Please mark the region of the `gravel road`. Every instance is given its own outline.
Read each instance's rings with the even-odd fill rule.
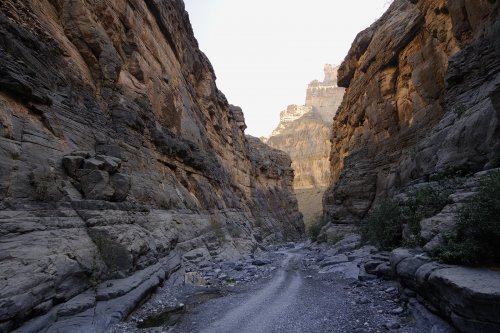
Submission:
[[[406,315],[400,306],[394,282],[377,280],[362,282],[347,279],[338,273],[319,273],[313,270],[308,270],[302,263],[306,252],[301,248],[283,252],[282,261],[270,280],[261,281],[257,284],[248,285],[232,292],[228,296],[211,300],[199,306],[188,314],[173,328],[172,332],[230,333],[303,332],[384,332],[388,331],[399,332],[429,332],[427,330],[416,327],[414,319]]]
[[[310,247],[304,244],[292,244],[286,248],[264,252],[232,262],[220,263],[205,269],[206,276],[217,276],[208,287],[196,286],[173,282],[160,289],[125,321],[114,325],[107,333],[269,333],[273,332],[350,333],[374,333],[378,332],[419,333],[429,332],[438,333],[454,333],[453,329],[409,298],[399,287],[398,282],[357,275],[357,262],[368,252],[362,249],[347,252],[339,257],[328,255],[329,248]]]

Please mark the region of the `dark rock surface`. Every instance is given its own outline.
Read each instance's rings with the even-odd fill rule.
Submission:
[[[303,235],[302,217],[298,210],[291,184],[293,175],[287,156],[245,137],[242,109],[231,106],[215,84],[215,75],[209,62],[198,48],[182,1],[56,1],[40,0],[18,1],[0,1],[0,282],[0,331],[36,332],[45,327],[48,332],[97,332],[122,319],[147,295],[179,267],[183,253],[202,248],[213,260],[228,260],[256,249],[260,243],[298,239]]]
[[[421,181],[427,181],[431,175],[447,170],[464,170],[476,172],[496,166],[500,141],[498,105],[497,101],[500,69],[498,39],[498,23],[499,3],[483,0],[470,4],[466,1],[396,0],[381,18],[356,38],[349,53],[339,69],[339,84],[347,88],[342,104],[333,123],[330,165],[332,181],[323,199],[325,216],[334,223],[352,223],[364,218],[369,210],[381,199],[392,196],[406,186]]]

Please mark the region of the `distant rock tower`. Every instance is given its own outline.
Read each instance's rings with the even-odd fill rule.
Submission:
[[[337,86],[337,76],[338,66],[333,65],[329,64],[325,64],[324,67],[324,79],[323,83],[329,85],[333,86]]]
[[[290,105],[280,113],[280,123],[266,141],[268,145],[287,152],[292,160],[292,167],[295,172],[294,187],[299,203],[299,207],[304,215],[305,224],[310,224],[314,218],[322,209],[321,200],[325,187],[329,184],[330,174],[329,162],[330,146],[330,130],[334,116],[342,101],[344,89],[337,86],[337,66],[326,64],[324,68],[324,78],[322,82],[315,80],[310,83],[307,88],[305,105]]]
[[[345,89],[337,87],[337,73],[338,67],[327,63],[324,67],[324,79],[321,83],[317,80],[313,80],[308,86],[306,94],[306,100],[305,105],[310,106],[318,113],[325,122],[331,123],[342,101]]]

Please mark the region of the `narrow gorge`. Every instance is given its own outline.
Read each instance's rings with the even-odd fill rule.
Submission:
[[[197,43],[183,0],[0,0],[0,333],[81,333],[238,332],[467,333],[500,332],[500,129],[500,2],[495,0],[392,0],[383,16],[357,35],[341,66],[325,65],[323,81],[315,80],[308,84],[304,105],[289,105],[280,115],[280,123],[269,137],[259,139],[246,133],[245,112],[217,88],[215,70]],[[317,232],[310,240],[305,230],[313,227]]]
[[[293,187],[297,198],[300,211],[304,214],[304,221],[306,226],[314,223],[322,216],[322,198],[323,194],[330,183],[330,174],[329,159],[331,145],[330,141],[331,123],[342,101],[344,89],[337,86],[337,73],[338,67],[326,63],[324,67],[324,77],[323,81],[314,80],[310,82],[306,91],[305,105],[290,105],[280,113],[280,123],[268,138],[262,140],[272,147],[282,150],[290,155],[295,175]]]

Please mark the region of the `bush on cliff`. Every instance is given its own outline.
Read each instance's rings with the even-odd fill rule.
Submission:
[[[373,244],[383,249],[391,249],[402,246],[413,247],[422,245],[420,235],[420,221],[425,218],[431,217],[443,209],[449,202],[448,198],[458,184],[457,178],[447,178],[430,185],[418,188],[408,193],[406,200],[399,201],[393,200],[384,200],[371,211],[366,220],[361,223],[360,230],[363,240]]]
[[[402,218],[402,214],[399,202],[392,200],[384,200],[372,210],[367,219],[360,224],[360,231],[363,241],[371,243],[383,249],[391,249],[400,246],[402,242],[402,233],[403,227]]]
[[[466,203],[459,213],[456,228],[453,232],[445,236],[445,243],[435,251],[434,255],[443,262],[449,263],[470,265],[489,264],[498,265],[500,262],[500,171],[495,171],[486,176],[482,179],[477,195],[473,197],[470,201]]]

